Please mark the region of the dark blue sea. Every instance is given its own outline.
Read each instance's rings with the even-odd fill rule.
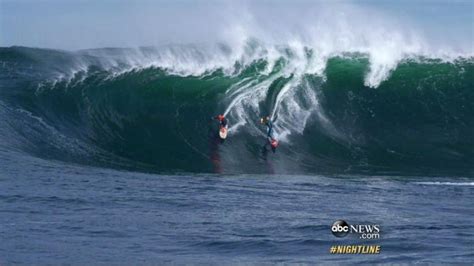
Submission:
[[[81,166],[26,157],[7,158],[2,151],[0,170],[0,264],[107,264],[168,263],[187,264],[204,263],[223,264],[301,263],[305,264],[346,262],[357,263],[454,263],[471,264],[474,260],[474,232],[473,223],[474,182],[467,178],[340,175],[329,176],[317,175],[241,175],[195,174],[162,175],[128,172]],[[381,224],[380,239],[363,241],[355,237],[337,238],[330,231],[331,224],[340,218],[350,223]],[[330,246],[340,244],[372,244],[381,246],[380,254],[351,254],[335,255],[329,253]]]

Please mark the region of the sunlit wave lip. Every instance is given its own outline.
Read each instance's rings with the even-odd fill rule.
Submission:
[[[236,76],[257,61],[267,61],[266,67],[260,73],[267,76],[278,69],[281,74],[287,76],[293,75],[297,77],[306,74],[312,74],[324,76],[328,59],[336,57],[363,57],[368,59],[369,67],[364,78],[364,84],[369,87],[376,88],[384,81],[388,79],[393,71],[401,63],[407,60],[419,60],[434,59],[446,62],[452,62],[464,58],[472,58],[473,54],[469,52],[464,53],[445,50],[432,51],[409,46],[404,48],[403,44],[372,47],[346,47],[330,48],[302,42],[292,41],[286,44],[270,44],[256,38],[250,37],[238,44],[217,43],[213,44],[181,44],[152,47],[117,49],[112,48],[83,50],[79,52],[80,57],[76,59],[73,73],[84,69],[92,63],[99,64],[104,68],[113,72],[113,76],[132,71],[154,67],[162,69],[170,74],[182,76],[202,76],[218,70],[229,76]]]

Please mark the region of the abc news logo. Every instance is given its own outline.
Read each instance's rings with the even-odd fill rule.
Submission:
[[[340,238],[346,236],[350,233],[351,234],[358,234],[360,239],[380,239],[380,225],[376,224],[354,225],[349,225],[346,221],[342,220],[336,220],[331,227],[331,231],[333,235]]]

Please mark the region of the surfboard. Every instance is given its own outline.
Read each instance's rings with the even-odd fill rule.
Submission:
[[[222,139],[226,139],[228,130],[227,129],[226,127],[221,127],[219,131],[219,137]]]

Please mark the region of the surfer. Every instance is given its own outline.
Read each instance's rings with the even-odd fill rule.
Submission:
[[[278,141],[274,138],[273,131],[273,124],[270,118],[271,117],[266,116],[264,118],[263,116],[260,120],[261,123],[267,126],[267,138],[273,152],[275,152],[276,148],[278,145]]]
[[[215,119],[219,121],[220,125],[220,127],[227,127],[227,120],[224,116],[223,114],[220,114],[215,117],[212,118]]]
[[[220,114],[215,117],[211,118],[219,121],[219,136],[222,141],[226,139],[227,137],[227,120],[224,116],[223,114]]]

